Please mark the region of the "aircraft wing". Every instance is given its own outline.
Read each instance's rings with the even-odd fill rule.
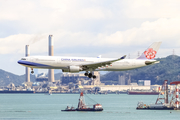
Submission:
[[[81,65],[84,70],[89,69],[96,69],[96,68],[108,65],[112,64],[112,63],[117,61],[122,60],[127,56],[125,55],[120,58],[112,60],[100,62],[98,62],[86,64]]]

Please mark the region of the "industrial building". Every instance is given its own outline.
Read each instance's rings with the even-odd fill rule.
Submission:
[[[131,75],[127,73],[127,75],[118,75],[118,84],[121,85],[130,85],[131,81]]]
[[[147,86],[151,85],[151,80],[138,80],[138,85],[141,86]]]
[[[47,78],[45,73],[44,72],[41,76],[41,73],[40,75],[36,77],[36,82],[48,82],[48,76]]]

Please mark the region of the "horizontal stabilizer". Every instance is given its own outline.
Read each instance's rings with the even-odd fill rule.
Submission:
[[[156,64],[154,63],[159,63],[161,61],[145,61],[145,64],[147,65]]]

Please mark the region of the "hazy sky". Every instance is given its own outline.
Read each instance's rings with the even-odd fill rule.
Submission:
[[[82,56],[97,57],[98,55],[102,55],[102,57],[112,57],[114,58],[130,54],[130,58],[136,58],[139,50],[140,54],[152,43],[156,41],[162,41],[162,44],[156,57],[165,57],[172,54],[174,49],[176,55],[180,55],[180,0],[1,0],[0,4],[0,69],[2,69],[17,74],[21,75],[25,73],[25,68],[17,63],[18,60],[25,55],[25,45],[30,44],[30,55],[48,55],[48,35],[52,34],[54,37],[54,54],[57,56]]]

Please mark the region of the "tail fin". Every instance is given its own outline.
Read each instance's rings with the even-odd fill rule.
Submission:
[[[141,56],[136,59],[154,59],[157,53],[157,51],[158,51],[160,46],[162,42],[154,42],[150,47],[143,52]]]

